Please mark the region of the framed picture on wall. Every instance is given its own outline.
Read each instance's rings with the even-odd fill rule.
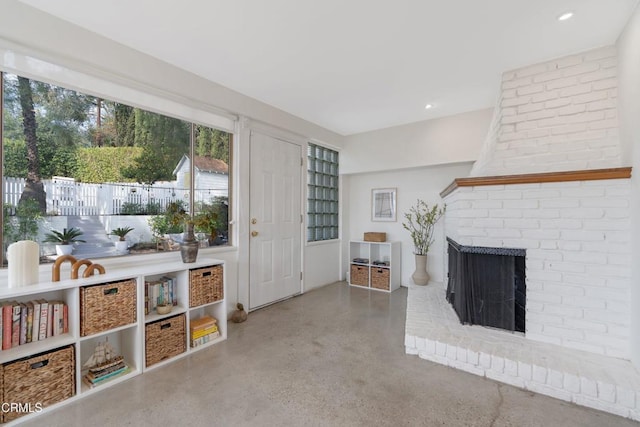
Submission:
[[[372,189],[371,201],[372,215],[372,221],[392,222],[396,222],[396,188],[380,188],[376,189]]]

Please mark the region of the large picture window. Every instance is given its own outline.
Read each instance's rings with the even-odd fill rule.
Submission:
[[[74,256],[91,258],[175,250],[179,248],[186,219],[193,220],[201,246],[229,245],[229,170],[232,135],[228,132],[8,73],[0,73],[3,92],[2,111],[2,241],[4,250],[17,240],[34,240],[40,244],[42,263],[56,259],[60,234],[77,234],[73,246]]]
[[[339,152],[313,144],[308,144],[308,186],[307,215],[307,241],[310,242],[337,239],[339,235]]]

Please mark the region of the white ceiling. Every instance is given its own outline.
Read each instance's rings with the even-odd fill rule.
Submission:
[[[493,106],[498,94],[500,76],[504,71],[615,42],[639,0],[242,0],[55,0],[21,0],[28,4],[109,38],[339,133],[346,135]],[[556,21],[557,16],[570,9],[576,16],[565,22]],[[428,102],[435,106],[429,110],[423,108]]]

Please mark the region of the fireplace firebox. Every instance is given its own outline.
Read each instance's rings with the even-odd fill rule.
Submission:
[[[452,305],[462,323],[488,326],[512,331],[525,332],[526,287],[525,276],[525,261],[526,251],[522,249],[480,247],[460,245],[447,237],[449,271],[446,298]]]

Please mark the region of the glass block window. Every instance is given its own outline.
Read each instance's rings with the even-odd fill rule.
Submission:
[[[313,144],[308,144],[308,176],[307,223],[307,242],[335,239],[339,238],[339,211],[338,207],[339,193],[339,152]]]

